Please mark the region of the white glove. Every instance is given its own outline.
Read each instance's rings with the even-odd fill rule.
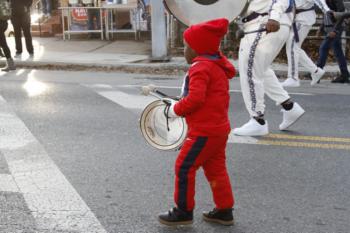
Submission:
[[[174,108],[175,105],[178,101],[175,100],[170,98],[162,98],[162,101],[167,105],[165,111],[165,113],[168,118],[174,118],[181,117],[179,116],[175,113]]]

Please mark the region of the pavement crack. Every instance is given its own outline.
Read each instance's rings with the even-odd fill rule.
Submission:
[[[112,44],[114,42],[107,42],[106,44],[102,45],[99,46],[91,50],[88,50],[87,53],[95,52],[96,51],[107,46],[108,45]]]

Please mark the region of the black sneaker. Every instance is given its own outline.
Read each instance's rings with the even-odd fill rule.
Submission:
[[[218,209],[214,208],[212,211],[206,212],[203,213],[203,219],[208,222],[212,222],[227,226],[229,226],[234,225],[233,210],[234,209]]]
[[[159,215],[158,218],[159,222],[162,224],[170,226],[184,225],[188,225],[193,223],[193,212],[191,211],[184,211],[174,207],[167,212]]]
[[[312,80],[311,73],[308,73],[304,75],[304,79],[307,80]]]
[[[22,53],[16,52],[17,53],[13,56],[16,58],[20,58],[22,55]]]
[[[349,83],[349,79],[347,78],[342,77],[344,76],[338,76],[338,77],[332,80],[331,83]]]

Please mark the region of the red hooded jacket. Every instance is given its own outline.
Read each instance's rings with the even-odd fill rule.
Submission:
[[[227,59],[224,55],[220,54],[216,56],[199,56],[195,58],[192,65],[189,70],[188,74],[185,79],[183,91],[183,98],[174,106],[174,110],[177,115],[185,117],[189,129],[188,134],[195,136],[217,136],[228,135],[231,129],[228,115],[230,95],[229,94],[229,80],[234,77],[236,72],[234,67]]]

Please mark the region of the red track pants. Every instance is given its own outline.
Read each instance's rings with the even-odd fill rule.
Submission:
[[[225,150],[228,137],[227,136],[213,137],[196,137],[188,136],[185,141],[177,158],[175,166],[175,188],[174,199],[177,207],[183,210],[192,211],[194,208],[195,202],[194,198],[195,194],[195,178],[197,169],[203,167],[205,175],[210,184],[216,208],[221,209],[232,208],[234,204],[234,199],[229,177],[226,168],[226,159]]]

